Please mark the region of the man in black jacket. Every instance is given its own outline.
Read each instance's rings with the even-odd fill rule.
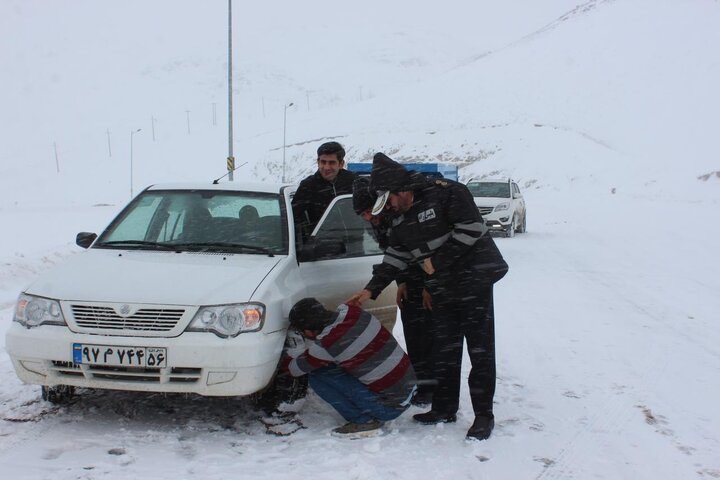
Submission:
[[[392,224],[389,244],[382,263],[374,268],[373,277],[363,290],[349,299],[346,303],[359,304],[370,298],[376,298],[388,284],[411,265],[420,265],[425,273],[425,286],[431,295],[434,321],[433,367],[436,382],[431,411],[413,416],[415,420],[424,424],[455,422],[459,401],[463,340],[467,341],[472,368],[468,380],[475,420],[467,434],[467,438],[483,440],[489,437],[494,426],[493,401],[496,380],[494,334],[493,284],[505,275],[508,267],[488,232],[469,191],[464,185],[448,180],[437,180],[424,185],[415,184],[406,168],[379,152],[374,157],[370,188],[378,192],[378,199],[372,213],[379,213],[386,208],[396,215]]]
[[[412,400],[413,405],[424,406],[430,404],[435,383],[431,367],[431,359],[433,338],[432,331],[432,309],[429,295],[424,288],[424,277],[422,269],[418,266],[411,266],[396,279],[398,286],[396,302],[400,310],[406,349],[418,378],[418,388]],[[360,177],[353,183],[353,208],[357,214],[370,223],[374,236],[383,252],[388,248],[392,218],[389,212],[382,212],[378,215],[372,215],[372,210],[377,198],[376,191],[370,191],[370,178]],[[413,181],[423,183],[422,177],[416,176]]]
[[[303,241],[309,237],[328,206],[336,196],[352,193],[352,185],[357,175],[344,169],[345,150],[339,142],[328,142],[321,145],[317,151],[317,158],[318,170],[312,175],[302,180],[294,195],[292,202],[293,214],[297,225],[301,227]]]
[[[373,216],[371,212],[377,199],[376,193],[369,190],[370,184],[369,178],[365,177],[358,177],[353,183],[353,208],[357,215],[370,224],[373,236],[378,243],[379,248],[383,251],[388,247],[390,224],[391,220],[388,215],[379,215]]]

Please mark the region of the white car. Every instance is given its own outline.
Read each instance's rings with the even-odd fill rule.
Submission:
[[[526,229],[526,207],[524,199],[516,183],[510,179],[485,179],[469,181],[467,186],[474,198],[475,203],[489,228],[493,231],[504,233],[508,237],[513,237],[516,233],[524,233]]]
[[[59,403],[77,387],[157,392],[185,392],[211,396],[242,396],[260,392],[272,385],[286,337],[289,311],[296,301],[312,295],[332,309],[362,288],[372,275],[372,265],[381,262],[381,252],[366,223],[353,212],[351,194],[335,198],[306,245],[298,245],[290,201],[296,187],[238,182],[219,184],[174,184],[151,186],[131,201],[99,236],[89,233],[78,234],[77,244],[88,249],[42,275],[20,295],[11,327],[7,331],[6,348],[19,378],[26,383],[41,385],[45,399]],[[391,328],[396,316],[395,291],[389,286],[378,299],[363,306]]]

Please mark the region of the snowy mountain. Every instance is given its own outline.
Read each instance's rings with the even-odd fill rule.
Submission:
[[[234,149],[240,175],[276,181],[282,172],[284,112],[287,116],[287,178],[295,182],[315,169],[315,148],[329,138],[347,145],[350,161],[368,161],[377,150],[400,160],[457,162],[463,178],[502,174],[514,177],[524,191],[529,209],[528,234],[497,241],[512,270],[496,289],[498,359],[497,428],[490,441],[470,445],[462,439],[473,414],[464,390],[458,424],[423,428],[403,414],[382,437],[361,442],[346,442],[327,436],[338,421],[330,408],[311,395],[301,414],[307,428],[285,439],[266,436],[242,400],[194,399],[94,392],[62,410],[40,401],[36,388],[19,383],[6,355],[0,355],[0,469],[19,478],[171,477],[358,478],[552,478],[661,479],[720,478],[720,333],[715,322],[720,305],[717,246],[720,178],[716,139],[720,106],[720,2],[711,0],[605,0],[394,2],[269,1],[261,4],[234,1]],[[37,274],[79,250],[71,243],[78,230],[99,231],[130,197],[131,138],[135,192],[152,183],[216,178],[224,173],[227,153],[227,2],[110,0],[4,1],[0,2],[0,66],[3,80],[0,94],[0,325],[10,325],[15,297]]]

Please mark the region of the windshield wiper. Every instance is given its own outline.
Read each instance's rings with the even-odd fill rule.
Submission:
[[[233,251],[238,250],[247,250],[259,252],[270,256],[274,256],[274,253],[269,249],[265,247],[231,242],[189,242],[185,243],[173,243],[172,246],[176,249],[180,248],[197,249],[200,251],[207,251],[219,249],[224,249]]]
[[[151,247],[155,249],[170,250],[175,250],[175,248],[172,244],[148,241],[138,240],[119,240],[115,241],[106,241],[101,243],[97,243],[95,247],[111,246],[116,247],[126,247],[130,246],[135,247]]]

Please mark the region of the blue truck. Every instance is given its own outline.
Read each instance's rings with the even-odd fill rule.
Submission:
[[[458,167],[455,165],[436,163],[401,163],[406,169],[425,174],[428,178],[445,178],[458,181]],[[372,168],[372,163],[347,163],[347,170],[358,173],[360,175],[370,175]]]

